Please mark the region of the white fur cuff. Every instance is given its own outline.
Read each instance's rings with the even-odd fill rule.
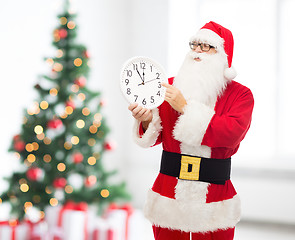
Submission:
[[[212,118],[215,113],[213,109],[204,104],[191,100],[187,104],[184,110],[184,114],[180,116],[176,124],[173,132],[175,139],[183,143],[190,145],[196,146],[200,146],[205,133],[208,126]]]
[[[143,135],[141,137],[139,134],[140,121],[136,120],[135,122],[134,129],[134,141],[140,146],[146,148],[153,146],[156,142],[159,135],[162,129],[160,116],[159,115],[159,111],[157,108],[152,110],[153,116],[152,122],[149,125],[147,129]]]

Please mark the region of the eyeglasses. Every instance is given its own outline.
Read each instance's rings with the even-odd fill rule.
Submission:
[[[199,45],[201,49],[203,52],[208,52],[211,48],[215,48],[215,47],[205,43],[193,42],[189,42],[189,45],[192,50],[196,50],[196,49]]]

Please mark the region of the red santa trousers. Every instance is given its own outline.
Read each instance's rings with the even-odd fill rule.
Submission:
[[[170,229],[153,226],[153,228],[154,236],[155,240],[233,240],[234,238],[234,232],[235,228],[230,228],[226,230],[221,230],[213,232],[201,233],[192,233],[192,239],[190,239],[190,233],[177,230],[170,230]]]

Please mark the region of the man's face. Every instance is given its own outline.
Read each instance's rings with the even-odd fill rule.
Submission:
[[[190,50],[187,54],[181,67],[175,79],[174,86],[178,88],[187,99],[194,99],[207,104],[214,104],[216,99],[219,94],[224,88],[226,84],[224,77],[224,70],[227,64],[227,58],[226,54],[210,45],[199,42],[190,42]]]
[[[216,49],[212,46],[209,45],[209,44],[197,42],[192,42],[191,44],[190,42],[191,49],[195,52],[200,53],[204,53],[212,55],[213,54],[217,53]],[[193,59],[198,62],[203,61],[198,57],[196,58]]]

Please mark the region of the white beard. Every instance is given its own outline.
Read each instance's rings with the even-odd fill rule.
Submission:
[[[222,93],[226,86],[228,82],[224,77],[224,70],[227,65],[227,59],[225,54],[218,52],[214,54],[200,53],[190,51],[187,55],[174,81],[173,85],[179,89],[182,93],[186,100],[196,100],[209,106],[214,107],[218,96]],[[202,60],[200,62],[193,59],[198,57]]]

